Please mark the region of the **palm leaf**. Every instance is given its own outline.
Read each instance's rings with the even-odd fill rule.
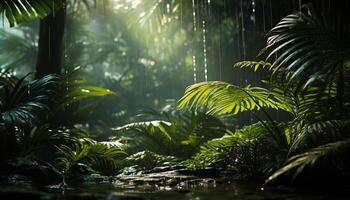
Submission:
[[[58,165],[61,166],[66,173],[70,171],[73,167],[74,166],[88,156],[90,148],[88,145],[80,143],[75,143],[72,147],[67,145],[61,145],[57,147],[58,151],[57,153],[58,155],[57,161],[58,159]]]
[[[295,182],[307,184],[310,184],[310,181],[316,183],[320,177],[324,177],[323,181],[324,180],[331,179],[336,181],[346,173],[350,166],[350,161],[348,157],[350,150],[350,140],[348,139],[343,140],[319,146],[307,152],[291,157],[286,163],[286,164],[267,179],[266,184],[272,184],[281,180],[285,180],[285,177],[289,177],[289,184],[294,184]],[[321,182],[321,184],[325,184],[325,182]]]
[[[54,10],[62,7],[65,1],[63,0],[1,0],[0,3],[0,14],[5,14],[6,17],[11,27],[12,26],[13,26],[17,23],[30,20],[31,19],[39,17],[44,17]]]
[[[92,145],[89,152],[88,157],[84,162],[85,163],[91,166],[94,170],[98,170],[104,174],[109,175],[115,174],[116,172],[122,168],[122,159],[126,157],[127,155],[123,149],[115,146],[108,146],[102,143],[97,143],[93,145]]]
[[[85,84],[85,81],[78,78],[80,69],[79,67],[74,69],[67,74],[63,77],[61,78],[62,84],[62,88],[64,94],[64,98],[60,101],[60,108],[62,108],[68,105],[78,102],[87,98],[94,97],[102,97],[110,95],[116,95],[116,93],[108,89],[91,85],[89,85]]]
[[[121,159],[126,157],[127,155],[123,149],[118,147],[111,147],[101,143],[95,142],[93,144],[81,143],[76,143],[72,146],[65,145],[61,145],[58,147],[58,161],[60,166],[67,172],[71,172],[74,166],[80,163],[86,164],[94,169],[106,174],[110,175],[114,173],[121,168]]]
[[[266,69],[264,68],[271,69],[272,64],[264,61],[241,61],[243,62],[239,62],[234,65],[234,67],[239,68],[252,68],[255,72],[260,69]]]
[[[13,33],[9,32],[0,32],[0,61],[2,64],[1,68],[8,68],[15,69],[19,67],[24,66],[30,68],[35,65],[37,49],[36,44],[31,37],[23,37]],[[33,42],[29,42],[31,38]],[[24,69],[27,70],[29,69]]]
[[[15,86],[7,86],[8,94],[2,100],[2,118],[5,123],[11,125],[15,125],[20,126],[24,125],[31,126],[35,126],[49,110],[49,105],[53,102],[52,98],[55,93],[55,89],[58,83],[59,78],[53,75],[49,75],[37,80],[33,81],[29,83],[24,82],[26,77],[19,80]]]
[[[329,121],[321,121],[306,125],[301,129],[291,147],[289,154],[293,154],[307,150],[307,149],[316,147],[317,145],[324,144],[331,142],[337,141],[345,137],[348,133],[350,126],[349,121],[335,120],[331,120]]]
[[[125,131],[132,130],[136,131],[140,133],[144,133],[148,134],[152,137],[157,136],[163,136],[165,140],[171,141],[172,139],[172,137],[168,130],[168,128],[172,125],[171,123],[166,121],[154,120],[155,121],[140,122],[132,123],[119,127],[112,129],[113,131],[120,132]]]
[[[188,158],[194,153],[201,144],[211,139],[222,136],[228,128],[222,121],[222,119],[217,116],[211,115],[203,111],[199,111],[183,109],[181,110],[177,108],[176,102],[166,105],[160,112],[153,109],[148,109],[142,112],[142,116],[153,119],[158,119],[156,120],[143,122],[139,122],[135,124],[127,125],[118,130],[136,130],[137,133],[141,133],[134,136],[138,137],[141,136],[141,139],[151,139],[150,141],[144,140],[140,146],[158,153],[166,155],[175,155],[182,158]],[[162,126],[165,128],[160,130],[159,123],[162,122],[168,124],[168,126]]]
[[[343,63],[350,59],[349,42],[345,39],[339,37],[326,26],[318,18],[298,12],[294,14],[289,15],[283,19],[269,32],[268,44],[267,49],[269,53],[266,60],[273,60],[276,54],[279,56],[273,61],[272,68],[275,72],[279,71],[283,66],[287,66],[283,69],[287,73],[287,77],[290,82],[297,78],[301,88],[306,88],[321,78],[329,81],[334,79],[336,72],[343,68]]]
[[[269,97],[269,90],[259,87],[255,87],[247,86],[243,88],[223,82],[217,81],[213,81],[211,82],[205,82],[196,84],[191,86],[187,88],[183,97],[179,101],[179,107],[183,108],[184,107],[197,108],[204,107],[209,109],[208,113],[215,114],[225,114],[230,113],[237,114],[241,112],[247,111],[258,110],[262,108],[268,108],[279,109],[275,101]]]
[[[92,7],[96,7],[97,5],[97,0],[71,0],[67,2],[68,4],[67,8],[68,7],[73,11],[79,11],[83,8],[86,8],[90,12]]]
[[[176,1],[160,0],[151,0],[147,1],[140,1],[137,4],[136,1],[128,1],[123,3],[125,4],[120,3],[120,9],[129,8],[131,9],[126,14],[129,20],[128,23],[130,25],[131,31],[138,38],[142,37],[146,43],[146,45],[155,45],[162,40],[165,40],[161,38],[166,34],[163,33],[169,33],[171,26],[179,22],[180,11],[180,7],[183,2]]]
[[[116,93],[108,89],[95,86],[87,85],[80,85],[76,87],[69,88],[68,92],[65,97],[64,103],[69,105],[70,104],[80,101],[86,98],[93,97],[101,97],[109,95],[116,95]]]

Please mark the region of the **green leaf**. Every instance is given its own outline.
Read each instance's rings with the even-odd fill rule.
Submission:
[[[214,114],[225,114],[230,113],[237,114],[241,112],[247,111],[258,110],[262,108],[269,108],[278,109],[277,103],[269,97],[269,91],[264,88],[247,86],[243,88],[223,82],[217,81],[213,81],[211,82],[206,82],[195,84],[187,88],[183,97],[179,101],[179,107],[181,108],[188,107],[193,108],[191,107],[198,108],[203,107],[207,108],[209,113]]]
[[[266,184],[270,184],[274,182],[278,182],[279,179],[284,179],[288,176],[289,183],[293,184],[296,180],[297,182],[299,177],[304,177],[309,175],[309,179],[304,179],[312,182],[312,177],[327,176],[324,172],[330,173],[331,172],[335,172],[339,174],[339,175],[344,173],[344,171],[350,167],[350,161],[348,157],[350,150],[350,139],[345,139],[336,142],[325,144],[310,150],[306,152],[292,157],[286,162],[284,166],[277,171],[267,179]],[[321,174],[313,174],[313,168],[324,167]],[[326,172],[325,169],[331,170]]]
[[[0,14],[6,13],[5,14],[7,19],[11,27],[18,23],[32,19],[40,17],[42,18],[46,16],[52,12],[54,10],[61,9],[65,1],[61,0],[1,0],[0,3]]]

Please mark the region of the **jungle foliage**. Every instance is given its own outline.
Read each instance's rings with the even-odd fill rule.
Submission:
[[[27,71],[33,71],[37,49],[36,25],[23,23],[15,32],[0,32],[0,59],[1,63],[0,84],[0,163],[10,163],[19,158],[29,159],[52,169],[62,176],[64,183],[81,179],[84,175],[99,174],[111,176],[148,172],[164,167],[170,169],[176,167],[192,169],[215,168],[232,174],[236,177],[265,177],[267,185],[274,184],[300,185],[312,183],[319,184],[340,182],[349,178],[350,162],[348,156],[350,148],[349,136],[350,124],[350,85],[349,18],[343,9],[337,18],[332,10],[320,13],[310,4],[305,4],[299,11],[285,17],[267,33],[267,45],[259,53],[260,61],[244,61],[236,63],[233,70],[250,71],[267,74],[267,78],[256,83],[215,81],[199,82],[188,87],[178,103],[169,103],[161,108],[167,98],[178,98],[180,89],[191,82],[193,77],[189,76],[196,64],[196,57],[207,60],[198,44],[199,39],[208,36],[209,43],[226,46],[242,39],[237,28],[241,28],[244,36],[244,22],[248,17],[241,13],[241,21],[226,12],[222,12],[223,21],[208,21],[202,12],[201,17],[214,27],[209,36],[203,28],[203,36],[191,28],[193,11],[182,6],[190,8],[190,0],[181,5],[178,1],[144,1],[133,9],[132,1],[127,1],[130,5],[119,7],[106,0],[103,6],[94,0],[72,1],[0,0],[0,14],[4,14],[10,26],[36,18],[44,18],[59,9],[67,11],[66,50],[61,74],[51,74],[35,80],[31,79],[32,74],[25,75]],[[213,12],[219,13],[226,5],[238,9],[237,1],[215,1],[213,5]],[[249,113],[251,123],[243,125],[236,120],[244,113]],[[246,48],[238,46],[237,52],[245,51],[236,55],[234,59],[246,57]],[[136,19],[138,26],[125,20],[125,16]],[[221,57],[226,52],[213,53],[211,57]],[[194,74],[194,81],[200,80],[200,74]],[[157,107],[141,111],[140,107]]]
[[[254,163],[239,156],[248,156],[250,151],[245,150],[248,146],[247,142],[252,133],[258,144],[264,144],[269,137],[268,145],[261,145],[269,148],[261,151],[266,153],[265,159],[254,170],[264,169],[272,163],[273,170],[267,170],[267,175],[272,175],[267,179],[266,184],[275,184],[302,185],[311,183],[323,185],[325,180],[336,180],[341,183],[344,175],[348,175],[349,159],[345,156],[349,150],[348,142],[349,100],[349,69],[347,65],[350,58],[346,48],[348,32],[333,32],[334,28],[326,21],[332,17],[322,19],[317,16],[310,3],[308,13],[300,12],[286,16],[268,34],[267,46],[261,52],[262,56],[266,55],[266,61],[246,61],[238,63],[234,67],[254,69],[254,71],[267,70],[271,73],[270,79],[262,82],[265,86],[253,87],[249,85],[244,88],[223,82],[205,82],[196,84],[187,88],[184,95],[180,101],[180,107],[188,106],[195,108],[207,107],[212,112],[221,114],[228,113],[236,114],[246,111],[252,112],[254,117],[259,121],[261,129],[250,129],[257,125],[250,125],[239,130],[234,133],[227,134],[222,138],[209,141],[193,159],[189,164],[194,167],[209,166],[219,162],[226,162],[231,161],[225,157],[233,158],[236,164],[223,164],[223,166],[239,166],[245,169],[251,169],[247,165],[254,168]],[[290,120],[282,123],[273,119],[268,113],[268,109],[274,109],[289,113]],[[258,138],[260,131],[265,132],[264,137]],[[253,153],[250,158],[255,158],[261,154]],[[241,140],[242,132],[245,136]],[[258,162],[262,159],[253,159]],[[273,152],[279,152],[278,156]],[[258,148],[253,145],[252,149]]]

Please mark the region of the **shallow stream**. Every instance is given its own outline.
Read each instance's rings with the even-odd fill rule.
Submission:
[[[286,200],[323,200],[327,199],[332,200],[336,200],[349,199],[347,194],[336,192],[329,192],[326,194],[321,194],[319,190],[305,192],[301,193],[287,188],[269,189],[270,190],[263,189],[255,183],[249,183],[235,182],[235,183],[189,186],[181,188],[161,187],[157,187],[149,185],[135,186],[115,184],[107,183],[103,184],[87,184],[68,187],[64,190],[51,188],[39,189],[33,186],[16,184],[15,185],[7,186],[2,185],[0,191],[0,199],[76,199],[74,200],[87,199],[126,200],[212,200]]]

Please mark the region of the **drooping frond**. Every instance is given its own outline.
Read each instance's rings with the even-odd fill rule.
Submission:
[[[14,26],[15,24],[35,18],[40,17],[44,17],[50,13],[52,12],[52,10],[58,9],[62,7],[64,3],[64,0],[1,0],[0,3],[0,14],[5,14],[6,17],[10,25],[10,26]]]
[[[325,177],[325,179],[334,179],[338,181],[337,178],[341,177],[343,173],[349,173],[345,171],[347,171],[350,166],[349,152],[350,154],[350,139],[343,140],[326,144],[310,150],[304,153],[291,157],[286,163],[286,164],[267,179],[266,184],[271,184],[280,180],[280,179],[285,180],[284,176],[288,177],[289,183],[287,184],[294,184],[295,182],[307,184],[309,183],[304,181],[309,181],[318,180],[322,177]]]
[[[264,88],[247,86],[243,88],[230,84],[224,82],[216,81],[210,82],[204,82],[193,85],[187,88],[183,97],[178,101],[180,102],[179,107],[191,107],[197,108],[204,107],[209,109],[208,113],[217,114],[224,114],[231,113],[236,114],[241,112],[254,110],[258,110],[262,108],[269,108],[278,109],[276,102],[270,98],[268,90]]]

